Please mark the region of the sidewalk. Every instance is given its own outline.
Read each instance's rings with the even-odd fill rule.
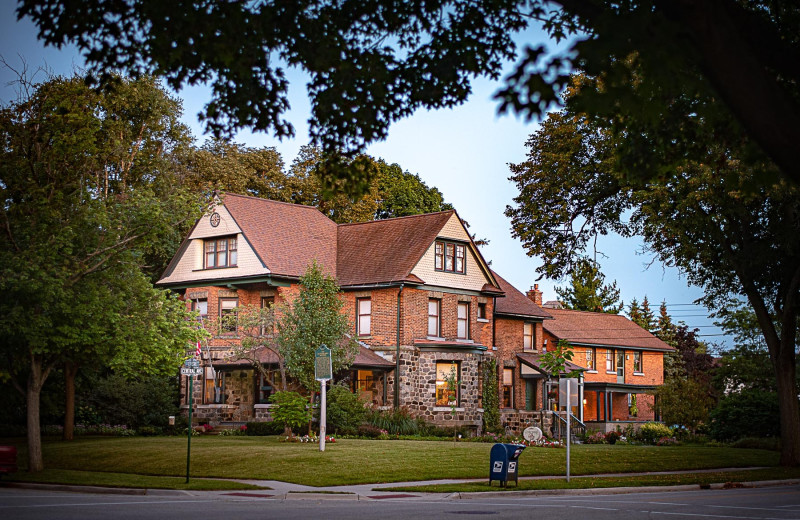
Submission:
[[[382,488],[408,487],[447,484],[486,482],[487,478],[477,479],[455,479],[316,487],[270,480],[229,479],[233,481],[271,488],[260,490],[232,491],[193,491],[154,489],[120,488],[15,482],[2,482],[1,486],[20,488],[92,493],[163,496],[202,496],[266,498],[282,500],[367,500],[400,499],[449,500],[503,497],[503,498],[526,497],[541,495],[598,495],[649,492],[700,490],[700,485],[655,486],[576,489],[532,490],[516,491],[513,487],[502,489],[498,487],[497,491],[441,493],[398,491],[383,491]],[[716,469],[674,472],[620,473],[614,473],[579,476],[586,477],[650,476],[683,473],[701,473],[737,471],[742,468],[722,468]],[[737,484],[746,487],[759,487],[800,484],[800,479],[745,482]],[[535,476],[518,478],[522,480],[563,479],[566,476]],[[726,484],[711,484],[710,489],[723,489]]]

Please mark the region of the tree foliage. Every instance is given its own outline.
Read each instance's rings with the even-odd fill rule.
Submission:
[[[687,2],[625,2],[574,0],[556,2],[509,0],[486,2],[412,0],[399,4],[382,0],[357,0],[295,4],[248,2],[218,3],[195,2],[169,3],[44,0],[20,0],[19,16],[29,16],[39,28],[39,37],[51,45],[75,44],[83,53],[91,70],[163,75],[174,89],[200,82],[211,83],[212,98],[201,115],[212,132],[230,134],[243,127],[272,132],[279,137],[293,136],[294,128],[282,117],[289,108],[287,67],[297,67],[308,75],[307,91],[311,99],[310,135],[326,151],[362,151],[367,144],[386,137],[390,124],[420,108],[432,109],[460,104],[471,94],[470,79],[479,76],[498,78],[504,63],[517,57],[515,37],[536,23],[557,41],[570,38],[563,51],[548,55],[544,45],[528,41],[505,85],[496,95],[502,109],[538,118],[557,103],[572,68],[607,77],[605,95],[584,97],[584,105],[597,113],[618,115],[616,130],[637,137],[625,142],[621,154],[635,175],[653,176],[659,172],[640,168],[655,156],[674,158],[694,152],[694,120],[721,111],[725,119],[743,128],[789,177],[800,179],[794,146],[800,139],[800,109],[796,63],[800,58],[800,9],[790,0]],[[640,71],[635,84],[625,62],[632,58]],[[353,175],[352,188],[366,188],[369,179]]]
[[[39,430],[39,394],[55,365],[64,364],[67,381],[67,417],[70,421],[76,369],[111,364],[122,374],[140,371],[154,373],[177,369],[187,340],[194,338],[198,332],[186,322],[184,307],[174,298],[151,287],[148,269],[179,244],[182,226],[195,219],[203,208],[178,183],[180,155],[189,139],[186,127],[179,123],[180,105],[148,77],[135,81],[118,79],[101,92],[87,87],[83,77],[52,78],[36,86],[21,79],[23,98],[0,108],[0,196],[3,202],[0,212],[0,288],[5,296],[0,303],[0,346],[3,371],[27,398],[29,461],[31,471],[42,470]]]
[[[351,365],[358,351],[358,344],[348,335],[349,327],[346,315],[341,312],[344,302],[340,297],[338,285],[333,277],[323,272],[321,267],[314,260],[300,280],[299,294],[289,302],[278,323],[278,336],[277,341],[289,375],[295,379],[312,394],[320,385],[315,379],[315,350],[323,345],[331,349],[332,367],[334,374]]]
[[[482,373],[483,383],[482,388],[483,392],[482,397],[482,403],[484,411],[483,416],[483,423],[484,431],[489,432],[500,432],[501,430],[498,375],[496,359],[488,359],[482,363]]]
[[[704,304],[711,309],[727,308],[731,295],[745,296],[755,313],[776,373],[781,405],[783,464],[800,464],[800,414],[795,397],[795,344],[800,276],[800,221],[795,217],[800,207],[800,189],[781,180],[769,185],[756,182],[762,172],[774,171],[774,166],[751,155],[746,139],[735,126],[714,126],[715,121],[695,121],[692,137],[697,153],[704,147],[703,161],[687,157],[679,167],[668,161],[651,164],[661,172],[660,179],[642,184],[619,168],[619,139],[608,129],[615,123],[579,112],[568,94],[566,111],[552,115],[528,141],[528,161],[511,167],[521,194],[515,198],[516,206],[507,208],[515,233],[531,254],[541,254],[546,261],[540,271],[551,276],[567,272],[596,233],[616,232],[624,236],[641,235],[648,251],[665,264],[679,268],[691,283],[704,289]],[[603,82],[583,77],[576,78],[576,89],[605,89]]]
[[[570,274],[571,285],[563,288],[556,286],[555,291],[566,308],[576,310],[617,314],[623,309],[623,304],[620,300],[620,292],[615,282],[604,284],[605,276],[600,270],[598,263],[587,258],[582,258],[577,261]]]
[[[310,422],[312,418],[312,412],[309,405],[309,401],[297,392],[283,391],[273,393],[270,397],[270,402],[276,406],[271,409],[271,413],[273,421],[284,426],[285,430],[292,434],[293,429],[297,429]]]

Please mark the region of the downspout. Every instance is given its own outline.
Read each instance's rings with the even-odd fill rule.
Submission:
[[[396,332],[397,336],[396,341],[396,361],[395,374],[394,397],[394,408],[399,409],[399,398],[400,376],[400,354],[401,332],[401,296],[405,285],[401,282],[397,297],[397,305]]]

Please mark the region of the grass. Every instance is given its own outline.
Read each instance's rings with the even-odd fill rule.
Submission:
[[[378,441],[345,439],[326,444],[326,452],[319,452],[316,444],[282,443],[278,437],[235,437],[201,436],[192,439],[191,475],[195,477],[276,480],[314,486],[321,486],[444,479],[484,478],[488,476],[490,443],[399,441]],[[186,439],[181,437],[126,438],[122,437],[82,437],[69,442],[44,439],[43,446],[45,467],[49,470],[63,470],[179,477],[186,474]],[[765,466],[778,466],[778,453],[765,450],[686,446],[670,447],[593,445],[573,446],[571,457],[571,473],[575,476],[602,473],[622,473]],[[520,476],[562,475],[565,471],[565,449],[527,448],[520,457]],[[13,439],[20,451],[20,463],[26,460],[24,440]]]
[[[380,488],[381,491],[392,491],[442,493],[467,492],[512,491],[566,489],[583,489],[645,486],[663,486],[696,484],[701,485],[716,483],[729,483],[800,478],[800,468],[768,468],[764,469],[700,473],[682,473],[663,475],[651,475],[620,477],[574,477],[567,483],[564,477],[519,481],[519,486],[511,484],[506,488],[500,488],[498,482],[491,486],[487,482],[474,482],[440,485],[385,487]]]

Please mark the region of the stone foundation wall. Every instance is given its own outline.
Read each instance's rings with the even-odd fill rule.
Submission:
[[[501,424],[507,433],[515,435],[521,435],[524,429],[531,426],[539,427],[546,435],[550,435],[552,423],[552,417],[548,412],[544,411],[502,410],[500,416]]]

